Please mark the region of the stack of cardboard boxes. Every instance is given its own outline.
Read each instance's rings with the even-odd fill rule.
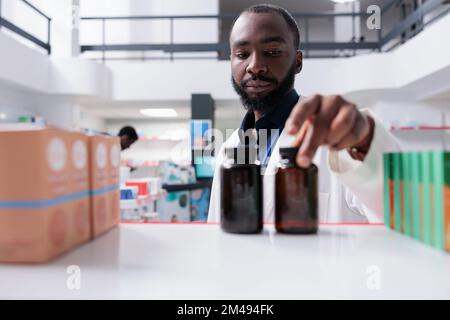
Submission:
[[[384,220],[386,226],[396,231],[400,232],[441,250],[450,251],[450,152],[434,151],[432,152],[418,152],[388,153],[384,154]]]
[[[3,125],[0,130],[0,262],[44,262],[76,246],[93,238],[117,225],[119,221],[119,163],[120,151],[118,138],[103,136],[87,136],[83,134],[54,128],[40,128],[29,125]]]
[[[92,229],[92,235],[95,237],[110,229],[119,223],[120,217],[120,200],[119,177],[120,155],[120,148],[119,139],[106,136],[90,136],[89,146],[90,190]]]

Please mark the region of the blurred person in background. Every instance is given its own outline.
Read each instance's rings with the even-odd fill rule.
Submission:
[[[121,151],[123,151],[131,147],[131,145],[135,143],[138,139],[138,136],[136,131],[133,127],[129,126],[124,126],[124,127],[120,129],[118,136],[120,137]]]

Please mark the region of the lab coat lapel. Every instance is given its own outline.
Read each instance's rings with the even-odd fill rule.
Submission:
[[[277,165],[280,159],[279,149],[280,147],[280,142],[284,141],[286,136],[285,130],[283,130],[274,147],[273,147],[271,155],[263,176],[263,194],[264,204],[263,209],[264,217],[264,221],[269,222],[273,222],[274,218],[275,192],[275,175],[277,171]]]

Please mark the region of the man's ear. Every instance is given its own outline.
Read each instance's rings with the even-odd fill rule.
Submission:
[[[303,54],[301,50],[297,50],[296,55],[296,72],[297,74],[301,72],[303,64]]]

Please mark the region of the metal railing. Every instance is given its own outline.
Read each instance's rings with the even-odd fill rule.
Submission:
[[[81,45],[81,52],[97,51],[102,53],[102,61],[106,60],[105,53],[113,51],[162,51],[171,55],[168,59],[174,59],[173,53],[190,52],[217,52],[223,56],[229,56],[230,49],[228,42],[204,43],[174,43],[174,22],[178,20],[195,19],[201,20],[210,19],[217,19],[220,24],[233,21],[237,15],[191,15],[169,16],[128,16],[82,17],[80,21],[101,21],[101,28],[102,40],[100,44],[87,44]],[[293,17],[304,22],[304,36],[301,40],[300,49],[304,51],[306,57],[313,57],[309,53],[313,51],[331,51],[338,52],[331,55],[320,57],[334,57],[341,56],[338,51],[349,50],[354,56],[358,50],[387,51],[396,46],[391,44],[394,40],[398,39],[398,43],[402,43],[421,31],[424,26],[423,19],[426,14],[432,11],[445,2],[445,0],[426,0],[400,21],[383,36],[382,28],[376,30],[376,41],[359,41],[355,37],[354,19],[359,17],[361,19],[368,18],[371,14],[363,12],[337,13],[294,13]],[[165,43],[148,43],[134,44],[130,43],[120,44],[106,44],[107,21],[120,21],[134,21],[138,20],[151,21],[160,20],[169,21],[169,41]],[[312,20],[319,19],[333,19],[338,17],[345,17],[352,18],[353,26],[351,41],[347,42],[323,41],[311,41],[310,36],[311,29],[310,25]],[[405,0],[392,0],[381,8],[381,22],[386,13],[401,4]],[[420,26],[415,33],[410,32],[411,26]],[[114,59],[135,59],[146,60],[147,58],[135,58],[127,57]],[[385,48],[390,43],[390,49]]]
[[[26,31],[21,28],[12,22],[4,18],[1,11],[2,7],[2,0],[0,0],[0,28],[3,27],[24,38],[47,51],[48,54],[51,54],[51,45],[50,41],[51,37],[51,18],[45,14],[40,10],[28,1],[26,0],[19,0],[23,3],[30,8],[39,15],[47,20],[47,40],[46,42],[40,39]]]

